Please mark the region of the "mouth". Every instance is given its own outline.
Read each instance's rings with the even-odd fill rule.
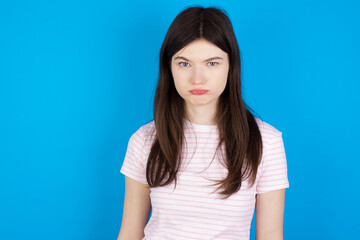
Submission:
[[[194,90],[190,90],[189,92],[194,95],[202,95],[208,92],[210,90],[198,89],[192,89]]]

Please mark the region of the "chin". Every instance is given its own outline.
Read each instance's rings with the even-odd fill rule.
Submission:
[[[200,101],[196,102],[191,102],[190,104],[194,106],[202,106],[207,105],[210,103],[207,101]]]

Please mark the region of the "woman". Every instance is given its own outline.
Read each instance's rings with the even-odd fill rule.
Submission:
[[[125,175],[125,197],[122,224],[118,239],[122,240],[135,239],[249,239],[251,221],[256,205],[256,240],[283,239],[283,220],[285,189],[289,187],[282,133],[272,126],[253,116],[242,99],[241,93],[239,48],[229,19],[221,10],[214,8],[191,7],[181,12],[172,23],[167,33],[160,51],[160,70],[154,105],[154,121],[142,126],[131,136],[123,165],[120,171]],[[153,214],[148,222],[151,208]]]

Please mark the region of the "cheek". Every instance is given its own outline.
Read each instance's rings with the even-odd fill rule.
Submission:
[[[177,71],[176,70],[172,72],[172,76],[173,78],[175,87],[178,92],[180,92],[184,91],[184,87],[186,87],[186,76],[183,72]]]
[[[176,91],[182,96],[183,88],[184,88],[183,83],[183,82],[180,77],[175,74],[177,73],[173,74],[173,78]]]
[[[226,87],[228,76],[228,71],[225,67],[225,69],[220,69],[222,70],[215,73],[217,74],[213,74],[212,77],[214,79],[217,86],[219,90],[220,91],[221,91]]]
[[[182,82],[183,81],[179,81],[179,79],[175,80],[174,78],[174,83],[176,90],[179,94],[181,96],[185,95],[184,94],[185,91],[186,93],[186,88]]]

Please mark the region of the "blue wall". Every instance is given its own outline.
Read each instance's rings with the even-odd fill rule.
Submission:
[[[187,6],[197,4],[222,7],[227,11],[233,23],[241,51],[245,100],[264,120],[282,131],[287,155],[290,187],[287,191],[284,228],[285,239],[299,240],[308,239],[352,239],[356,233],[359,213],[358,174],[359,169],[358,144],[359,129],[360,33],[360,1],[288,1],[284,0],[262,1],[127,1],[46,1],[2,0],[0,4],[0,219],[0,239],[26,239],[115,239],[120,228],[124,193],[124,176],[119,172],[130,135],[139,127],[152,119],[152,104],[158,69],[158,53],[167,29],[175,16]]]

